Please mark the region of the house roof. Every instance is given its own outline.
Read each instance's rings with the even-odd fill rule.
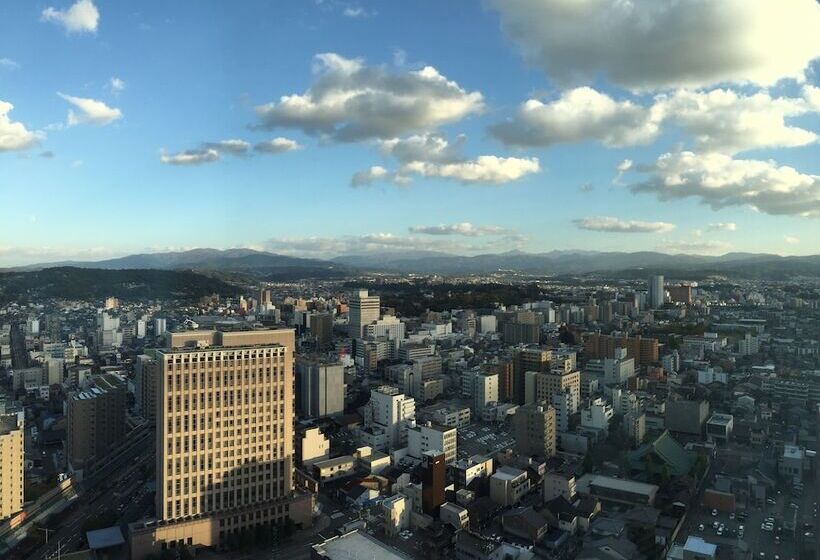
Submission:
[[[670,469],[673,476],[682,476],[688,474],[691,470],[694,464],[694,459],[693,455],[681,446],[672,436],[667,429],[654,441],[644,445],[629,455],[632,462],[643,462],[647,455],[651,454],[663,461]]]

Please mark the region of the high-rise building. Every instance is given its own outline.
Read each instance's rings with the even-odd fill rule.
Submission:
[[[576,370],[566,369],[557,365],[544,373],[539,373],[536,379],[536,388],[535,401],[550,403],[554,395],[566,393],[570,398],[569,404],[570,410],[570,415],[576,413],[580,403],[580,372]]]
[[[499,387],[498,378],[498,373],[480,372],[473,377],[473,409],[477,417],[480,417],[486,406],[490,403],[498,402]]]
[[[74,470],[82,469],[105,458],[108,453],[124,442],[126,431],[127,389],[125,381],[117,374],[109,373],[92,377],[90,388],[70,395],[66,402],[67,412],[66,445],[66,453],[69,463]]]
[[[358,290],[353,293],[348,301],[349,311],[348,310],[349,322],[350,336],[354,338],[361,338],[364,333],[364,327],[379,319],[380,313],[380,300],[379,296],[373,295],[369,295],[368,290]]]
[[[345,393],[344,372],[344,366],[340,363],[329,363],[307,357],[298,356],[296,360],[296,374],[297,408],[302,417],[319,418],[341,413],[344,411],[344,397]]]
[[[396,449],[405,447],[407,443],[407,432],[409,425],[409,421],[415,418],[415,400],[411,397],[406,396],[393,386],[380,386],[371,390],[371,398],[364,408],[364,425],[376,435],[382,435],[383,444],[371,446],[381,451]]]
[[[156,399],[158,372],[159,370],[158,363],[153,354],[141,354],[136,357],[134,365],[135,373],[135,393],[136,409],[150,424],[154,424],[156,420]]]
[[[167,329],[167,322],[165,318],[154,318],[154,336],[157,337],[164,335]]]
[[[332,314],[328,313],[313,313],[310,318],[310,322],[309,331],[314,338],[317,350],[323,350],[327,348],[332,344],[333,338],[333,328],[334,322]]]
[[[520,406],[513,417],[513,426],[516,444],[516,451],[525,457],[536,456],[546,458],[554,456],[556,448],[556,420],[554,407],[543,402],[539,402]]]
[[[526,404],[525,394],[526,390],[525,375],[528,372],[535,372],[540,373],[548,371],[550,366],[551,354],[550,350],[535,346],[516,348],[513,352],[513,373],[512,388],[514,400],[517,404]]]
[[[421,467],[422,495],[422,509],[424,513],[435,516],[439,508],[445,501],[446,471],[446,464],[445,453],[438,451],[428,451],[423,454]]]
[[[584,340],[585,356],[589,359],[595,359],[616,358],[616,348],[627,348],[627,357],[634,358],[636,367],[656,363],[659,358],[659,347],[658,340],[654,338],[644,338],[639,335],[631,337],[624,333],[613,332],[610,336],[597,333],[585,335]]]
[[[3,520],[22,510],[24,501],[24,468],[25,454],[24,450],[25,440],[24,411],[20,407],[8,405],[4,401],[0,401],[0,520]]]
[[[663,275],[653,275],[649,277],[648,288],[648,303],[651,308],[655,309],[663,307],[665,300],[664,277]]]
[[[454,463],[457,457],[457,429],[453,427],[448,427],[435,424],[428,422],[408,429],[408,454],[417,459],[421,459],[424,453],[428,451],[435,451],[445,453],[445,461],[448,465]]]
[[[293,329],[230,331],[192,331],[169,334],[167,348],[154,350],[159,365],[156,455],[157,466],[156,523],[131,524],[132,558],[144,558],[147,553],[180,543],[196,546],[219,546],[250,531],[265,530],[293,515],[293,471],[294,435],[293,354],[295,334]]]

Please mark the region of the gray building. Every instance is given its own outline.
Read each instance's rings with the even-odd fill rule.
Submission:
[[[301,416],[315,418],[324,417],[344,412],[344,397],[345,393],[344,368],[341,363],[329,363],[305,357],[296,357],[296,368],[297,410]]]
[[[707,401],[671,400],[666,403],[665,426],[668,431],[698,435],[703,434],[704,426],[706,421],[709,416],[710,407]]]

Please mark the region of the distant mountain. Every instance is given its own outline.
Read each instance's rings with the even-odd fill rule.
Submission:
[[[56,267],[33,271],[0,272],[0,301],[15,301],[38,300],[42,298],[95,299],[113,295],[121,299],[191,299],[215,293],[223,295],[234,295],[240,292],[238,288],[219,279],[189,271],[132,269],[113,270],[67,267]]]
[[[600,273],[607,273],[645,269],[649,271],[666,271],[678,273],[698,272],[713,274],[732,274],[747,277],[772,278],[798,276],[820,276],[820,256],[786,257],[768,254],[730,253],[720,256],[689,255],[681,254],[672,255],[655,252],[631,252],[559,251],[538,254],[516,251],[497,254],[486,254],[468,257],[448,254],[417,257],[409,257],[393,254],[373,254],[338,257],[333,261],[365,269],[389,271],[403,273],[486,274],[504,271],[512,271],[531,274],[558,275]]]
[[[45,263],[21,267],[15,270],[40,270],[57,266],[67,266],[77,268],[89,268],[111,270],[144,269],[241,272],[273,278],[308,277],[318,276],[323,277],[343,276],[349,271],[347,266],[327,261],[293,257],[249,249],[235,249],[221,250],[204,248],[178,252],[150,253],[138,254],[92,262],[77,262]]]

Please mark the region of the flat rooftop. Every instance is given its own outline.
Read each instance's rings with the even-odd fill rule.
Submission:
[[[626,492],[641,494],[653,494],[660,490],[658,486],[630,480],[591,474],[586,474],[579,479],[577,483],[577,490],[586,494],[590,486],[597,486],[609,488]]]
[[[330,560],[363,560],[375,558],[381,560],[411,560],[411,557],[389,547],[367,534],[356,531],[348,533],[329,539],[324,542],[314,545],[313,549],[320,558],[326,558]]]

